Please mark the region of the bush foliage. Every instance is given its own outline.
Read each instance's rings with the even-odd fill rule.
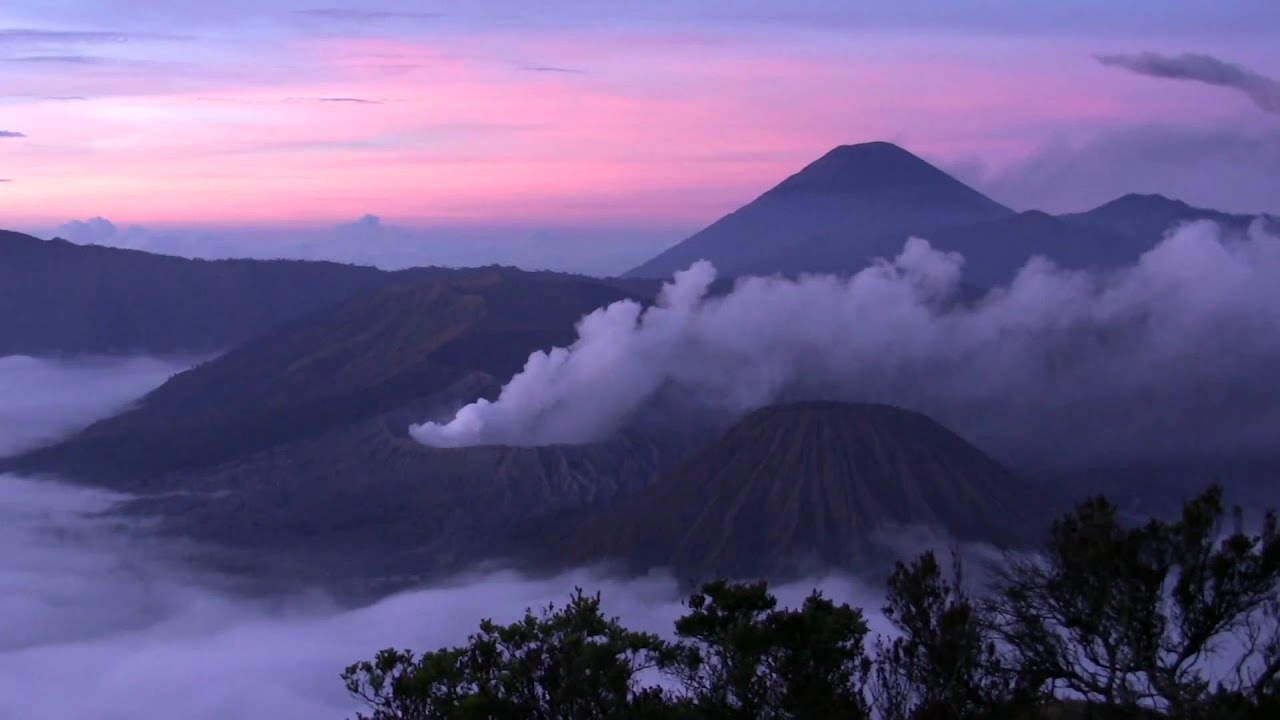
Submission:
[[[497,720],[881,718],[887,720],[1158,717],[1247,719],[1280,718],[1280,548],[1275,515],[1269,513],[1256,532],[1245,532],[1236,513],[1228,519],[1219,487],[1187,502],[1179,519],[1128,527],[1120,521],[1115,507],[1102,497],[1085,502],[1055,522],[1042,553],[1008,556],[981,599],[967,594],[958,562],[947,571],[931,552],[896,567],[889,580],[884,614],[896,629],[888,636],[871,638],[863,611],[813,593],[797,608],[781,608],[765,583],[711,582],[691,595],[670,639],[631,630],[602,612],[599,596],[577,591],[564,606],[551,606],[507,626],[484,621],[466,644],[423,654],[389,649],[345,669],[346,689],[367,706],[359,720]]]

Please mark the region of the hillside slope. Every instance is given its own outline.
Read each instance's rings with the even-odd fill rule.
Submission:
[[[577,320],[595,308],[629,296],[601,282],[580,278],[505,270],[454,271],[426,281],[409,279],[363,293],[334,308],[293,321],[218,358],[172,378],[129,411],[96,424],[58,444],[7,462],[9,467],[28,472],[56,472],[126,487],[139,486],[155,475],[213,465],[387,413],[415,409],[418,422],[429,412],[443,413],[480,395],[491,395],[524,364],[530,352],[572,342]]]
[[[196,260],[100,246],[81,246],[61,240],[46,240],[0,230],[0,308],[0,355],[136,354],[199,353],[223,350],[281,323],[348,299],[360,291],[387,283],[394,275],[372,268],[313,261]]]

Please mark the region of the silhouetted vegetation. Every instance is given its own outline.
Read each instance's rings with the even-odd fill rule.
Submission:
[[[948,574],[931,552],[897,566],[889,579],[885,614],[895,631],[872,640],[862,611],[813,593],[797,608],[781,608],[765,583],[715,581],[693,593],[671,639],[628,629],[602,613],[599,597],[577,592],[564,607],[552,607],[505,627],[486,620],[465,645],[424,654],[389,649],[343,673],[349,691],[369,706],[365,720],[613,718],[882,718],[889,720],[1154,717],[1252,719],[1280,717],[1280,545],[1275,514],[1267,514],[1256,531],[1245,531],[1238,512],[1228,519],[1218,487],[1186,503],[1180,519],[1126,526],[1106,499],[1089,500],[1056,522],[1042,553],[1009,557],[981,598],[967,594],[958,561]]]

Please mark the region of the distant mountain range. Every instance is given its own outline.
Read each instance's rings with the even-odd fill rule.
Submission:
[[[604,279],[502,268],[382,270],[323,262],[183,259],[0,232],[0,354],[227,352],[173,378],[132,408],[52,446],[0,461],[0,472],[51,473],[142,494],[129,511],[159,515],[161,529],[272,558],[314,575],[376,574],[411,578],[457,570],[490,557],[512,557],[539,565],[615,560],[634,569],[669,565],[689,574],[784,574],[815,565],[843,565],[875,554],[880,533],[894,525],[929,524],[956,538],[1015,545],[1034,533],[1044,495],[929,418],[883,406],[811,404],[766,408],[743,419],[694,416],[685,408],[649,422],[642,417],[614,436],[583,446],[427,448],[408,437],[409,424],[447,417],[463,403],[494,395],[534,351],[570,343],[582,315],[618,299],[649,301],[669,274],[705,257],[727,274],[857,271],[874,257],[895,254],[910,233],[964,254],[969,284],[1002,283],[1032,255],[1046,255],[1069,267],[1113,267],[1132,261],[1178,222],[1208,218],[1240,231],[1256,218],[1204,210],[1158,196],[1129,195],[1085,213],[1058,216],[1009,210],[893,144],[872,143],[837,148],[760,197],[622,278]],[[674,392],[663,403],[689,402]]]
[[[1210,211],[1156,195],[1128,195],[1087,212],[1058,216],[1036,211],[1018,213],[995,202],[918,157],[891,143],[878,142],[838,147],[746,205],[629,272],[627,277],[667,277],[697,260],[708,259],[725,275],[856,272],[877,257],[891,257],[900,252],[907,236],[925,237],[937,248],[962,253],[966,258],[964,282],[984,287],[1006,282],[1034,255],[1045,255],[1066,268],[1112,268],[1128,264],[1159,242],[1166,232],[1179,223],[1207,218],[1237,231],[1246,228],[1256,217]]]
[[[896,256],[908,235],[923,236],[939,248],[965,254],[965,284],[981,288],[1005,282],[1033,255],[1046,255],[1064,266],[1109,268],[1132,262],[1177,223],[1207,218],[1239,231],[1256,218],[1197,208],[1161,196],[1128,195],[1087,212],[1054,217],[1037,211],[1015,213],[896,145],[880,142],[838,147],[742,207],[609,284],[643,297],[653,297],[662,281],[700,259],[711,260],[725,279],[747,274],[848,273],[862,269],[872,258]],[[329,262],[277,260],[194,260],[110,247],[88,246],[0,231],[0,305],[10,310],[0,316],[0,355],[220,353],[281,324],[351,298],[363,290],[457,274],[445,268],[418,268],[394,272]]]
[[[78,245],[60,239],[44,240],[19,233],[0,231],[0,308],[0,355],[151,354],[199,354],[225,351],[288,322],[351,299],[365,291],[467,275],[497,268],[459,270],[433,267],[389,272],[370,267],[315,261],[283,260],[198,260],[95,245]],[[657,280],[629,279],[612,282],[623,289],[652,297],[661,285]],[[533,273],[543,277],[578,277],[548,273]]]
[[[478,396],[493,396],[509,377],[519,371],[532,351],[571,343],[577,319],[599,307],[631,295],[592,279],[494,269],[452,273],[433,278],[408,279],[357,295],[343,304],[291,322],[170,380],[128,412],[95,424],[60,445],[33,452],[23,466],[112,481],[133,490],[149,479],[170,472],[211,466],[389,413],[435,411],[441,415]]]
[[[0,354],[58,355],[62,354],[197,353],[223,350],[266,332],[278,324],[344,300],[358,292],[390,281],[393,275],[371,268],[324,262],[233,260],[193,260],[109,247],[76,245],[63,240],[44,240],[16,233],[0,231],[0,308]]]

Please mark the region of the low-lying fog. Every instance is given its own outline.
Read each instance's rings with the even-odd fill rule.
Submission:
[[[623,581],[601,579],[584,570],[538,581],[508,571],[461,577],[437,587],[399,594],[363,608],[343,608],[319,591],[284,597],[237,596],[227,581],[183,563],[183,548],[149,539],[144,528],[124,526],[119,519],[103,514],[116,499],[104,492],[0,474],[0,718],[200,719],[309,717],[336,718],[352,716],[357,706],[346,695],[338,675],[346,665],[391,645],[423,650],[463,641],[482,617],[513,620],[526,608],[565,599],[575,586],[602,590],[607,610],[635,628],[666,632],[682,611],[676,584],[667,576]],[[180,364],[151,359],[70,363],[0,357],[0,455],[63,434],[116,410],[181,368]],[[850,579],[828,578],[778,589],[784,602],[797,602],[817,583],[830,595],[874,609],[881,604],[880,581],[869,587]]]

